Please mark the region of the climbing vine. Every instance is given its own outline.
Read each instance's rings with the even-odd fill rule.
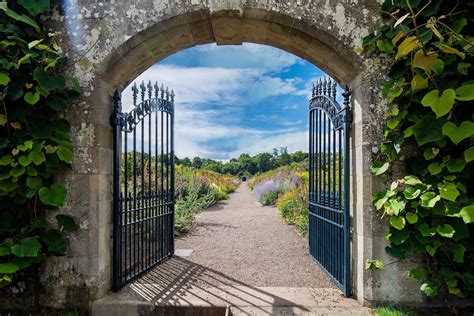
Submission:
[[[47,33],[41,25],[40,15],[47,13],[50,9],[49,0],[20,0],[8,2],[0,2],[0,207],[0,287],[5,287],[13,282],[15,275],[32,267],[48,255],[62,255],[66,253],[67,243],[63,236],[63,232],[75,229],[74,219],[58,213],[55,217],[55,223],[50,223],[45,220],[48,210],[52,210],[63,205],[67,192],[67,188],[54,178],[72,162],[73,150],[69,134],[70,126],[64,118],[64,113],[70,101],[78,92],[77,82],[73,79],[60,74],[65,60],[64,54],[55,41],[57,34]]]
[[[390,105],[384,132],[384,140],[371,168],[374,175],[394,179],[389,187],[373,196],[375,208],[390,219],[386,237],[391,243],[385,250],[392,256],[403,259],[410,255],[421,257],[422,264],[409,272],[409,276],[421,282],[420,290],[431,298],[447,290],[449,294],[457,296],[473,295],[474,291],[474,245],[472,241],[474,214],[474,124],[473,120],[474,96],[474,3],[469,1],[415,0],[386,0],[382,6],[382,12],[389,22],[364,39],[364,47],[367,53],[383,54],[393,59],[388,81],[384,84],[382,94]],[[393,167],[404,160],[406,175],[397,179]]]

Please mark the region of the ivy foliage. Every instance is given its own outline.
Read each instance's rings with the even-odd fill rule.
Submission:
[[[49,224],[45,219],[46,212],[62,206],[68,191],[65,186],[55,181],[55,175],[71,165],[73,150],[69,134],[70,127],[67,121],[62,118],[71,99],[78,94],[77,81],[60,74],[65,61],[64,54],[55,42],[56,34],[46,33],[41,25],[40,15],[46,13],[50,10],[49,0],[19,0],[14,2],[0,2],[0,195],[0,288],[11,284],[16,274],[37,264],[47,255],[64,255],[67,250],[67,242],[63,236],[63,232],[73,230],[76,226],[72,218],[60,214],[56,215],[56,223]]]
[[[474,96],[474,3],[470,1],[412,0],[385,0],[381,10],[389,22],[363,40],[366,53],[383,54],[393,59],[388,81],[384,85],[382,93],[391,105],[384,133],[384,140],[371,168],[374,175],[386,174],[387,178],[395,161],[400,161],[400,151],[405,147],[404,154],[415,148],[415,152],[406,160],[405,176],[392,182],[389,188],[373,195],[373,201],[377,209],[390,218],[386,237],[391,243],[385,250],[391,255],[402,259],[414,253],[424,259],[423,264],[411,270],[409,276],[421,282],[420,290],[430,297],[435,297],[443,291],[455,296],[473,295],[474,291],[474,245],[473,241],[474,201],[474,124],[473,120]]]

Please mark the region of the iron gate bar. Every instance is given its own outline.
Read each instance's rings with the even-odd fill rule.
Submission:
[[[114,156],[113,161],[113,261],[113,290],[116,291],[132,280],[171,256],[174,252],[174,130],[174,92],[149,82],[146,86],[143,81],[138,89],[135,83],[132,88],[133,108],[130,112],[122,113],[120,92],[115,91],[113,98],[113,108],[111,119],[114,134],[113,141]],[[129,137],[132,138],[132,153],[129,153]],[[137,141],[137,128],[139,129],[140,142]],[[137,103],[139,93],[141,101]],[[144,142],[148,136],[148,145]],[[155,138],[153,142],[153,127]]]
[[[309,106],[309,125],[310,129],[309,148],[309,201],[308,205],[309,215],[309,243],[310,255],[316,262],[334,281],[343,291],[346,296],[351,296],[350,271],[350,239],[349,228],[350,224],[349,197],[350,156],[349,147],[350,127],[352,120],[349,98],[351,94],[347,88],[343,93],[343,107],[336,101],[337,91],[336,81],[326,78],[313,85],[312,96]]]

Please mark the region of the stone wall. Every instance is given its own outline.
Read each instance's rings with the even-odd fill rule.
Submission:
[[[379,24],[379,2],[375,0],[184,0],[180,1],[164,0],[79,0],[61,2],[66,4],[57,6],[50,20],[51,30],[61,32],[61,47],[68,53],[71,64],[69,71],[78,78],[83,89],[82,97],[73,106],[69,114],[75,148],[73,169],[65,178],[71,193],[62,211],[74,216],[81,229],[69,236],[71,250],[67,257],[52,259],[45,268],[44,281],[46,286],[45,297],[57,299],[44,301],[49,304],[83,306],[107,293],[111,289],[112,243],[112,136],[109,120],[111,109],[110,97],[115,89],[121,89],[154,63],[178,51],[196,45],[214,42],[221,45],[249,42],[274,46],[299,56],[315,64],[341,83],[346,84],[353,90],[354,118],[352,145],[352,243],[354,296],[362,302],[393,301],[417,301],[419,296],[416,289],[402,276],[407,267],[396,262],[379,271],[364,270],[365,260],[376,259],[391,261],[385,254],[384,225],[374,211],[371,204],[371,194],[381,186],[370,174],[371,149],[377,144],[385,110],[379,96],[380,83],[384,80],[383,61],[361,56],[361,39]]]

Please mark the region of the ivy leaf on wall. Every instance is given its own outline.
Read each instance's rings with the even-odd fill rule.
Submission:
[[[33,1],[29,0],[18,0],[18,3],[21,5],[33,16],[49,11],[50,7],[50,1],[48,0],[37,0]]]
[[[411,36],[402,41],[402,42],[398,47],[398,51],[395,57],[396,61],[397,60],[407,55],[420,45],[419,40],[415,37],[417,36]]]
[[[35,237],[26,237],[21,240],[20,244],[14,245],[11,249],[13,254],[14,254],[19,257],[37,257],[41,248],[41,245]]]
[[[465,139],[474,135],[474,123],[470,121],[465,121],[461,123],[459,127],[454,124],[453,122],[448,122],[443,125],[442,130],[443,134],[449,137],[453,143],[457,145],[458,144]]]
[[[453,89],[445,89],[440,97],[439,90],[433,90],[427,93],[424,97],[421,102],[423,106],[427,107],[431,107],[437,118],[441,117],[445,115],[450,112],[455,103],[456,93]]]
[[[456,98],[461,101],[470,101],[474,100],[474,84],[466,84],[456,89]]]
[[[65,198],[67,194],[67,189],[63,185],[55,184],[50,187],[51,188],[43,187],[39,190],[39,195],[41,202],[42,202],[47,205],[56,206],[62,206],[64,202]]]

